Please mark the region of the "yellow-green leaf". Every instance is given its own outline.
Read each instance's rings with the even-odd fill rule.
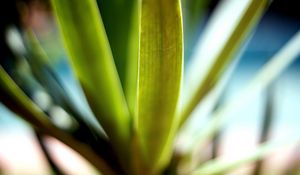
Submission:
[[[164,166],[167,160],[162,153],[169,140],[169,138],[176,114],[176,109],[181,85],[183,61],[183,44],[181,8],[179,0],[141,0],[140,31],[138,81],[137,114],[136,125],[143,154],[147,166],[151,167],[152,171],[156,171]]]
[[[117,150],[121,151],[120,156],[125,152],[128,152],[128,149],[130,137],[130,118],[126,102],[114,62],[110,47],[98,8],[95,0],[53,0],[52,2],[67,52],[69,56],[71,64],[81,84],[92,110],[101,124]],[[124,158],[127,154],[123,154]]]

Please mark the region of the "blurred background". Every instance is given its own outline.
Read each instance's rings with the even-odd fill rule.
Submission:
[[[226,160],[234,159],[256,148],[261,139],[276,139],[289,136],[300,132],[300,77],[300,61],[298,58],[266,91],[258,95],[251,101],[250,105],[238,110],[224,128],[217,138],[218,146],[216,150],[217,156],[223,155]],[[33,30],[49,58],[49,63],[56,73],[73,100],[85,116],[92,116],[85,102],[81,91],[70,69],[51,11],[48,1],[36,0],[12,1],[8,0],[1,2],[1,50],[0,54],[1,64],[6,64],[12,55],[7,49],[5,42],[8,34],[7,29],[11,26],[16,26],[20,31],[26,26]],[[251,36],[231,77],[219,104],[227,102],[249,82],[260,68],[300,29],[300,16],[299,5],[296,0],[273,0],[256,29]],[[51,174],[47,161],[30,127],[0,103],[0,174],[11,175],[27,175]],[[55,160],[60,163],[68,174],[96,174],[92,167],[75,153],[53,138],[46,138],[47,145]],[[267,158],[263,165],[262,171],[269,175],[286,174],[291,169],[300,167],[300,145],[278,151]],[[204,17],[196,28],[197,35],[201,36],[201,33],[213,10],[220,1],[210,0],[204,12]],[[185,55],[187,65],[197,39],[189,37]],[[264,138],[260,138],[263,128],[263,120],[265,115],[269,116],[269,130]],[[246,174],[252,172],[254,165],[242,167],[230,174]],[[200,128],[203,121],[198,121],[195,127]],[[184,7],[184,11],[188,11],[190,7]]]

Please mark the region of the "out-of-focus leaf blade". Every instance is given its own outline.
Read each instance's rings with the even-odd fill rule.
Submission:
[[[0,65],[0,101],[4,104],[11,110],[30,123],[36,129],[43,133],[48,134],[56,138],[72,148],[83,156],[89,161],[98,169],[102,172],[112,175],[116,174],[106,163],[102,158],[98,156],[91,150],[89,146],[75,140],[69,135],[57,128],[49,121],[47,116],[29,99],[15,83]]]
[[[195,149],[201,149],[206,142],[211,139],[214,135],[232,115],[231,114],[241,108],[249,102],[255,95],[259,93],[263,90],[291,64],[295,59],[299,57],[300,53],[300,47],[299,49],[300,41],[300,32],[297,32],[293,38],[276,54],[274,56],[257,74],[251,82],[239,93],[233,98],[231,102],[225,104],[216,111],[213,115],[214,115],[213,119],[208,122],[195,138],[193,144],[190,145],[190,149],[186,149],[190,151],[190,154],[195,151]],[[192,152],[191,149],[194,149]]]
[[[171,132],[174,122],[180,89],[182,76],[183,58],[183,47],[182,28],[181,9],[179,0],[141,0],[140,35],[139,66],[138,77],[137,119],[136,123],[138,134],[146,164],[155,171],[163,167],[169,157],[163,156],[165,147],[169,141]]]
[[[235,69],[238,64],[239,59],[237,59],[230,65],[222,77],[216,85],[206,96],[199,104],[199,109],[193,113],[185,124],[181,129],[177,139],[179,142],[176,146],[177,151],[180,155],[180,152],[185,152],[185,150],[189,144],[190,143],[194,141],[194,133],[198,132],[200,127],[199,124],[203,118],[211,117],[212,112],[213,113],[214,109],[220,100],[224,92]]]
[[[226,161],[222,160],[222,156],[214,160],[209,161],[205,163],[198,168],[192,173],[190,174],[195,175],[209,175],[218,174],[222,173],[222,174],[239,167],[243,165],[252,163],[258,160],[259,160],[275,151],[285,147],[299,143],[300,139],[299,134],[296,134],[296,135],[292,137],[290,136],[281,140],[276,142],[274,141],[265,143],[260,146],[254,151],[239,159],[231,161]]]
[[[52,68],[47,61],[49,59],[44,51],[40,45],[39,41],[37,39],[31,31],[28,31],[26,37],[28,52],[26,56],[29,62],[31,70],[33,74],[36,79],[50,95],[55,105],[61,106],[74,120],[73,128],[70,128],[69,132],[71,132],[72,136],[76,139],[91,146],[91,148],[104,158],[115,170],[120,170],[120,165],[118,164],[117,157],[112,149],[111,144],[103,132],[90,123],[86,120],[86,116],[83,116],[71,99],[68,93],[65,89],[62,83],[55,72]]]
[[[52,2],[64,42],[72,65],[84,91],[92,110],[98,119],[117,150],[123,153],[127,152],[130,138],[130,118],[128,110],[113,58],[103,24],[95,0],[75,0],[71,1],[67,0],[53,0]]]
[[[205,15],[206,14],[209,3],[212,0],[182,0],[183,16],[184,36],[185,54],[184,52],[185,60],[186,61],[188,61],[195,46],[198,37],[199,37],[201,24]]]
[[[264,108],[264,112],[263,117],[261,120],[260,132],[259,141],[258,143],[260,144],[266,142],[269,138],[271,134],[274,121],[274,95],[275,97],[274,89],[274,85],[269,85],[269,86],[266,90],[266,99]],[[260,160],[256,162],[254,166],[253,175],[260,175],[264,164],[265,164],[265,161],[264,160]]]
[[[195,57],[191,62],[187,76],[188,81],[185,89],[186,97],[183,101],[183,106],[182,108],[180,125],[182,125],[193,111],[197,105],[216,84],[229,64],[233,59],[236,52],[244,41],[253,27],[257,24],[258,20],[262,15],[267,4],[267,0],[251,0],[245,1],[234,0],[230,1],[224,1],[216,10],[212,19],[204,33],[205,38],[202,38],[199,43],[199,48],[196,48]]]
[[[65,174],[62,169],[58,166],[57,165],[55,161],[53,160],[52,155],[49,150],[48,146],[44,139],[45,139],[45,135],[42,134],[37,131],[35,131],[35,137],[37,142],[38,142],[40,150],[42,151],[43,155],[47,161],[48,165],[51,169],[52,172],[57,175],[61,175]]]

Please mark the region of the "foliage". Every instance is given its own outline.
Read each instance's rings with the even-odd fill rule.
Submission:
[[[103,174],[143,174],[147,175],[170,174],[222,174],[242,165],[257,161],[273,151],[286,145],[297,143],[300,139],[299,135],[277,143],[265,142],[256,151],[241,159],[231,162],[223,162],[218,158],[202,164],[193,155],[204,147],[218,132],[230,117],[230,113],[250,101],[251,97],[267,88],[271,82],[299,56],[300,34],[299,32],[279,51],[270,60],[258,73],[245,89],[230,102],[223,105],[213,112],[213,117],[204,128],[198,131],[191,142],[181,146],[174,141],[190,127],[184,125],[199,104],[207,98],[212,98],[211,108],[215,107],[220,99],[220,93],[215,93],[216,89],[223,90],[228,80],[225,75],[235,65],[238,54],[254,29],[269,4],[268,0],[226,1],[219,3],[208,23],[199,42],[189,42],[196,34],[199,21],[203,19],[203,9],[210,1],[190,0],[113,0],[108,1],[102,0],[52,0],[51,5],[72,68],[96,119],[96,124],[90,123],[84,115],[79,111],[48,61],[46,54],[31,28],[27,26],[22,28],[23,35],[12,27],[7,29],[6,43],[12,53],[9,59],[16,66],[12,68],[6,61],[1,62],[0,73],[0,99],[2,103],[29,123],[38,134],[52,136],[78,152]],[[33,98],[37,91],[52,100],[52,105],[65,112],[69,124],[57,123],[55,119],[63,117],[52,114],[49,106],[43,104]],[[191,59],[191,66],[187,66],[187,74],[184,75],[184,59]],[[186,54],[190,48],[184,48],[185,43],[190,46],[195,43],[193,55]],[[96,128],[100,124],[103,130]],[[198,8],[191,5],[197,4]]]

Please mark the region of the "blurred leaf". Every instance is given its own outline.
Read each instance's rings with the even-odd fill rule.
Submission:
[[[239,110],[250,101],[257,94],[263,90],[287,68],[300,54],[300,47],[299,49],[300,41],[300,30],[278,53],[273,56],[270,60],[257,74],[248,85],[233,98],[231,102],[226,103],[215,112],[213,119],[209,121],[201,131],[194,137],[194,141],[187,150],[190,150],[189,154],[193,154],[196,149],[202,149],[204,144],[213,137],[216,132],[222,127],[225,122],[229,120],[232,115],[232,112],[236,112],[238,108]]]
[[[47,116],[30,100],[14,82],[8,75],[5,71],[1,65],[0,70],[0,101],[4,104],[11,110],[30,123],[34,128],[43,133],[48,134],[56,138],[72,148],[83,156],[102,172],[112,175],[116,174],[106,163],[101,157],[93,152],[88,145],[82,143],[75,140],[69,135],[52,125]]]
[[[271,129],[273,123],[274,113],[273,115],[274,109],[274,97],[275,93],[274,92],[274,88],[272,84],[266,89],[266,99],[264,109],[264,113],[263,117],[261,121],[261,125],[260,130],[259,144],[267,141],[270,136],[272,130]],[[264,160],[260,160],[255,163],[254,168],[253,175],[260,175],[264,164],[265,162]]]
[[[190,64],[189,71],[187,74],[188,83],[185,89],[186,97],[183,101],[183,105],[181,113],[181,118],[180,125],[182,125],[193,111],[197,105],[216,84],[230,63],[235,58],[234,56],[253,28],[257,24],[258,20],[262,15],[267,4],[267,0],[251,0],[245,1],[233,0],[231,1],[224,1],[216,10],[203,35],[205,37],[200,40],[199,47],[197,47],[194,57]]]
[[[92,110],[100,122],[108,136],[111,139],[114,146],[119,152],[120,157],[127,157],[128,148],[130,137],[130,118],[129,113],[124,96],[112,55],[109,44],[95,0],[75,0],[71,1],[67,0],[53,0],[52,2],[64,42],[73,68],[81,84]]]
[[[78,127],[83,127],[87,129],[91,132],[95,134],[99,137],[105,138],[104,133],[94,127],[94,125],[89,124],[85,119],[85,118],[78,109],[70,97],[68,92],[65,89],[62,83],[53,69],[47,60],[49,59],[44,51],[40,45],[39,41],[37,39],[31,31],[28,31],[26,37],[27,44],[26,45],[28,49],[28,53],[25,55],[30,65],[32,73],[36,79],[42,86],[50,95],[55,104],[60,106],[74,118],[81,125]]]
[[[286,161],[287,163],[288,161],[288,164],[284,171],[283,172],[284,175],[299,175],[300,173],[300,148],[299,143],[295,146],[296,147],[292,149],[292,153],[291,153]]]
[[[153,171],[158,171],[163,168],[170,158],[170,153],[171,132],[176,116],[176,109],[181,85],[183,61],[183,49],[182,26],[180,2],[171,0],[142,0],[141,4],[140,33],[139,67],[138,78],[138,90],[137,113],[136,125],[140,142],[147,166]]]
[[[31,31],[27,31],[25,36],[26,40],[27,54],[25,55],[27,60],[30,65],[31,71],[36,80],[42,85],[51,96],[54,101],[61,106],[65,108],[72,108],[67,111],[73,114],[76,112],[71,110],[74,108],[72,102],[59,79],[58,78],[50,65],[49,60],[48,62],[49,59],[44,51],[40,45],[40,44],[37,39]]]
[[[61,106],[75,121],[72,127],[68,130],[72,135],[75,138],[91,146],[91,148],[104,158],[107,162],[111,166],[116,170],[121,171],[115,153],[112,149],[111,145],[106,137],[103,132],[87,121],[85,116],[82,115],[73,102],[52,68],[46,60],[48,60],[47,55],[41,47],[37,39],[31,31],[26,32],[28,54],[26,55],[31,67],[32,72],[35,77],[39,82],[47,91],[50,95],[55,104]]]
[[[200,128],[199,124],[203,119],[208,117],[212,117],[213,111],[215,111],[214,107],[216,107],[224,94],[228,83],[230,83],[230,79],[233,74],[236,67],[237,67],[240,56],[238,56],[238,58],[231,63],[228,68],[224,73],[221,78],[217,83],[199,104],[199,108],[202,108],[196,110],[198,111],[192,114],[184,125],[179,132],[178,136],[178,140],[180,140],[181,141],[177,144],[176,145],[176,153],[179,154],[184,153],[188,148],[189,150],[190,143],[194,142],[194,137],[195,133],[199,133],[199,128]]]
[[[252,163],[270,154],[275,151],[291,145],[299,143],[300,139],[299,134],[295,134],[298,136],[294,136],[292,137],[290,136],[279,141],[275,142],[269,142],[265,143],[260,146],[255,151],[251,152],[239,159],[230,161],[226,160],[222,160],[222,156],[214,160],[209,161],[205,163],[195,170],[191,175],[209,175],[218,174],[222,173],[222,174],[234,169],[242,166],[243,165]]]
[[[61,168],[60,170],[60,168],[53,159],[49,150],[47,146],[47,144],[44,139],[44,135],[40,133],[37,131],[35,131],[35,136],[37,141],[44,156],[47,161],[49,166],[54,174],[57,175],[61,175],[65,174]]]
[[[189,60],[190,57],[195,46],[197,40],[200,34],[200,31],[201,23],[203,23],[205,15],[207,12],[208,6],[211,0],[182,0],[183,16],[184,36],[185,53],[184,51],[185,60]]]

